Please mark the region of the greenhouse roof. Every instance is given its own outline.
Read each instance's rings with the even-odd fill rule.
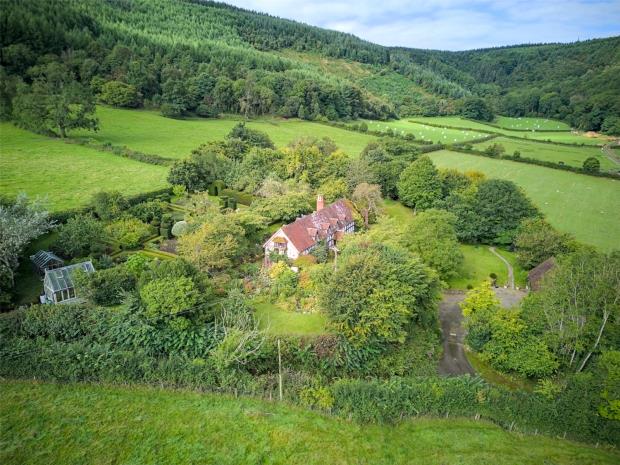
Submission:
[[[62,264],[65,262],[53,253],[48,251],[41,250],[30,256],[30,260],[40,269],[43,269],[48,263],[53,262]]]
[[[53,292],[55,292],[69,289],[74,287],[71,274],[76,270],[80,269],[88,273],[91,273],[95,271],[94,267],[91,261],[87,261],[81,263],[75,264],[52,270],[46,270],[45,277],[46,282]]]

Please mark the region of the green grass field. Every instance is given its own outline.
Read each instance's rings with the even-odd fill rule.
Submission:
[[[449,129],[439,128],[418,123],[405,119],[385,122],[366,120],[369,130],[386,132],[390,127],[394,131],[401,134],[412,134],[419,140],[431,141],[435,143],[441,143],[450,144],[470,141],[488,135],[468,129]]]
[[[8,123],[0,123],[0,192],[11,195],[24,191],[32,198],[39,197],[47,197],[49,209],[53,211],[79,206],[87,202],[94,193],[106,190],[118,190],[129,195],[158,189],[166,186],[167,167],[147,164],[98,151],[94,149],[35,134],[15,127]]]
[[[555,142],[559,142],[575,144],[596,145],[601,145],[609,141],[608,137],[599,135],[598,137],[588,137],[582,134],[574,134],[570,132],[527,132],[505,129],[470,120],[464,119],[457,116],[448,116],[444,117],[412,117],[407,119],[416,122],[450,126],[474,130],[488,131],[525,139],[542,140],[549,140]]]
[[[501,116],[497,116],[493,123],[505,129],[518,130],[571,130],[570,126],[564,122],[542,118],[513,117]]]
[[[459,269],[456,276],[452,278],[447,282],[450,289],[466,289],[469,284],[473,287],[478,286],[483,280],[488,280],[491,273],[497,274],[497,286],[503,286],[508,284],[508,272],[505,264],[489,251],[488,246],[484,245],[469,245],[461,244],[461,250],[464,256],[464,260]],[[510,262],[513,267],[515,275],[515,285],[520,288],[525,287],[526,273],[516,263],[516,259],[513,253],[505,250],[497,249],[497,252]]]
[[[620,182],[611,179],[599,178],[532,165],[504,160],[497,160],[483,157],[452,152],[444,150],[429,154],[436,165],[441,168],[455,168],[463,171],[478,170],[485,173],[488,177],[511,180],[524,189],[526,193],[557,229],[574,235],[580,241],[607,251],[620,248]]]
[[[511,155],[518,150],[523,158],[532,158],[557,163],[562,162],[568,166],[582,167],[584,160],[589,157],[594,157],[601,162],[601,170],[611,170],[620,168],[618,164],[614,163],[603,155],[601,148],[589,146],[583,147],[565,146],[554,144],[550,144],[528,140],[519,140],[503,137],[498,137],[491,140],[474,145],[476,149],[483,150],[490,145],[497,143],[501,144],[506,150],[506,154]]]
[[[163,117],[159,112],[146,110],[129,110],[98,106],[97,111],[101,128],[98,132],[76,131],[71,133],[71,137],[85,137],[101,142],[109,142],[114,145],[123,146],[146,153],[172,158],[185,158],[202,143],[223,139],[236,124],[243,119],[236,117],[213,119],[172,119]],[[288,120],[272,118],[264,118],[250,121],[248,127],[266,132],[277,146],[283,146],[300,137],[307,136],[332,138],[349,156],[358,156],[367,143],[376,137],[321,124],[298,120]]]
[[[362,425],[280,403],[180,391],[168,391],[151,388],[42,384],[30,382],[2,381],[0,385],[0,422],[2,429],[0,463],[25,465],[146,464],[197,464],[230,465],[252,464],[289,465],[344,465],[351,464],[394,465],[427,465],[448,464],[471,465],[610,465],[618,463],[620,455],[613,451],[554,438],[513,434],[487,422],[464,419],[420,419],[403,422],[395,426]]]
[[[258,321],[261,328],[267,329],[268,333],[275,335],[316,335],[326,333],[327,317],[321,313],[302,313],[286,310],[278,305],[265,300],[255,300],[253,304],[255,308]]]

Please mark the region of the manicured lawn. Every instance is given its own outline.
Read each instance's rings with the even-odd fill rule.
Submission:
[[[620,455],[612,451],[554,438],[513,434],[487,422],[464,419],[420,419],[403,422],[395,426],[362,425],[280,403],[180,391],[166,391],[152,388],[41,384],[29,382],[4,381],[0,383],[0,422],[2,429],[0,463],[28,465],[137,464],[218,464],[321,465],[325,464],[420,465],[454,464],[465,465],[609,465],[618,463]]]
[[[146,153],[172,158],[185,158],[202,143],[223,139],[236,124],[243,119],[236,117],[213,119],[172,119],[163,117],[158,111],[117,109],[103,106],[98,106],[97,111],[101,128],[97,133],[76,131],[71,134],[75,137],[86,137],[102,142],[109,142],[114,145],[123,146]],[[323,124],[297,120],[289,120],[273,118],[262,118],[248,122],[248,127],[266,132],[277,146],[283,146],[300,137],[309,136],[321,138],[328,137],[334,140],[338,146],[351,156],[358,156],[367,143],[376,137],[336,128]]]
[[[463,171],[478,170],[485,173],[488,177],[511,180],[522,187],[535,204],[545,215],[550,223],[559,230],[573,234],[579,241],[593,245],[605,251],[620,249],[620,188],[620,182],[610,179],[599,178],[505,160],[497,160],[483,157],[452,152],[443,150],[429,154],[437,167],[445,168],[455,168]]]
[[[267,329],[270,334],[279,335],[316,335],[326,333],[327,317],[321,313],[303,313],[286,310],[279,305],[262,299],[258,299],[254,301],[254,306],[261,328]]]
[[[386,132],[389,128],[398,133],[405,134],[412,134],[419,140],[431,141],[437,143],[451,144],[473,140],[488,135],[468,129],[455,129],[439,128],[418,123],[405,119],[385,122],[379,121],[366,121],[369,130]]]
[[[455,277],[451,278],[448,282],[449,289],[466,289],[468,285],[474,287],[479,285],[483,281],[489,279],[489,275],[494,272],[497,276],[497,286],[503,286],[508,284],[508,275],[507,268],[501,260],[489,251],[488,245],[469,245],[461,244],[461,250],[464,256],[464,260]],[[516,264],[516,260],[513,253],[505,250],[497,249],[495,250],[509,261],[513,267],[515,274],[515,285],[519,287],[524,287],[525,283],[526,273]]]
[[[383,206],[384,212],[386,215],[395,219],[400,223],[407,223],[413,219],[413,211],[398,201],[386,199]]]
[[[8,123],[0,123],[0,192],[7,194],[15,194],[24,191],[31,197],[46,197],[50,210],[55,211],[82,205],[87,202],[94,193],[107,190],[118,190],[126,194],[135,194],[158,189],[166,186],[167,167],[147,164],[74,144],[65,143],[60,140],[38,135],[18,128]]]
[[[474,145],[477,150],[483,150],[490,145],[497,143],[501,144],[506,150],[506,155],[513,155],[515,151],[519,151],[522,158],[532,158],[557,163],[562,162],[568,166],[582,167],[584,160],[589,157],[594,157],[600,162],[602,170],[617,169],[620,167],[604,156],[601,148],[588,146],[581,147],[567,146],[537,142],[529,140],[518,140],[510,138],[498,137],[491,140]]]
[[[558,132],[527,132],[505,129],[495,126],[488,125],[481,122],[467,120],[456,116],[436,117],[420,117],[416,116],[407,119],[421,123],[426,123],[450,126],[475,130],[489,131],[519,138],[538,140],[547,140],[566,143],[592,145],[601,145],[607,142],[609,138],[605,136],[591,137],[581,134],[574,134],[571,132],[562,131]]]
[[[505,129],[520,130],[571,130],[570,126],[564,122],[542,118],[513,117],[501,116],[497,116],[493,123]]]

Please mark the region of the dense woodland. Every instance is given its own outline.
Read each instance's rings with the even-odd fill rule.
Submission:
[[[207,117],[236,112],[248,116],[270,114],[314,120],[354,119],[360,117],[379,119],[415,114],[436,115],[459,113],[476,119],[491,120],[496,113],[518,116],[541,116],[563,120],[580,129],[618,133],[620,65],[620,39],[613,38],[566,45],[525,46],[463,52],[446,52],[382,47],[348,35],[210,2],[64,0],[52,3],[39,0],[24,2],[2,0],[0,115],[32,129],[47,111],[32,103],[40,101],[42,96],[55,94],[52,74],[62,76],[61,82],[75,82],[65,100],[95,101],[123,107],[155,106],[170,118],[191,115]],[[305,57],[320,56],[357,62],[371,74],[361,79],[320,71]],[[36,130],[60,133],[57,122]]]

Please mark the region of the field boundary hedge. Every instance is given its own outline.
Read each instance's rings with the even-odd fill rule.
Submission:
[[[166,166],[172,165],[175,160],[170,158],[163,157],[155,154],[148,154],[131,149],[125,146],[115,146],[108,142],[99,143],[89,139],[66,139],[65,143],[84,146],[100,151],[113,154],[114,155],[153,165]]]
[[[483,151],[471,149],[467,149],[459,145],[452,145],[450,146],[446,146],[446,149],[451,151],[489,158],[499,160],[507,160],[522,163],[546,167],[552,169],[562,170],[584,175],[620,180],[620,173],[608,172],[603,171],[595,172],[591,172],[587,171],[582,168],[568,165],[562,165],[558,163],[537,159],[506,154],[499,156],[487,153]]]
[[[145,201],[167,196],[172,195],[172,186],[160,189],[131,195],[125,197],[130,207]],[[71,218],[78,215],[92,213],[94,210],[92,206],[83,206],[54,212],[50,212],[50,218],[58,223],[66,223]]]

